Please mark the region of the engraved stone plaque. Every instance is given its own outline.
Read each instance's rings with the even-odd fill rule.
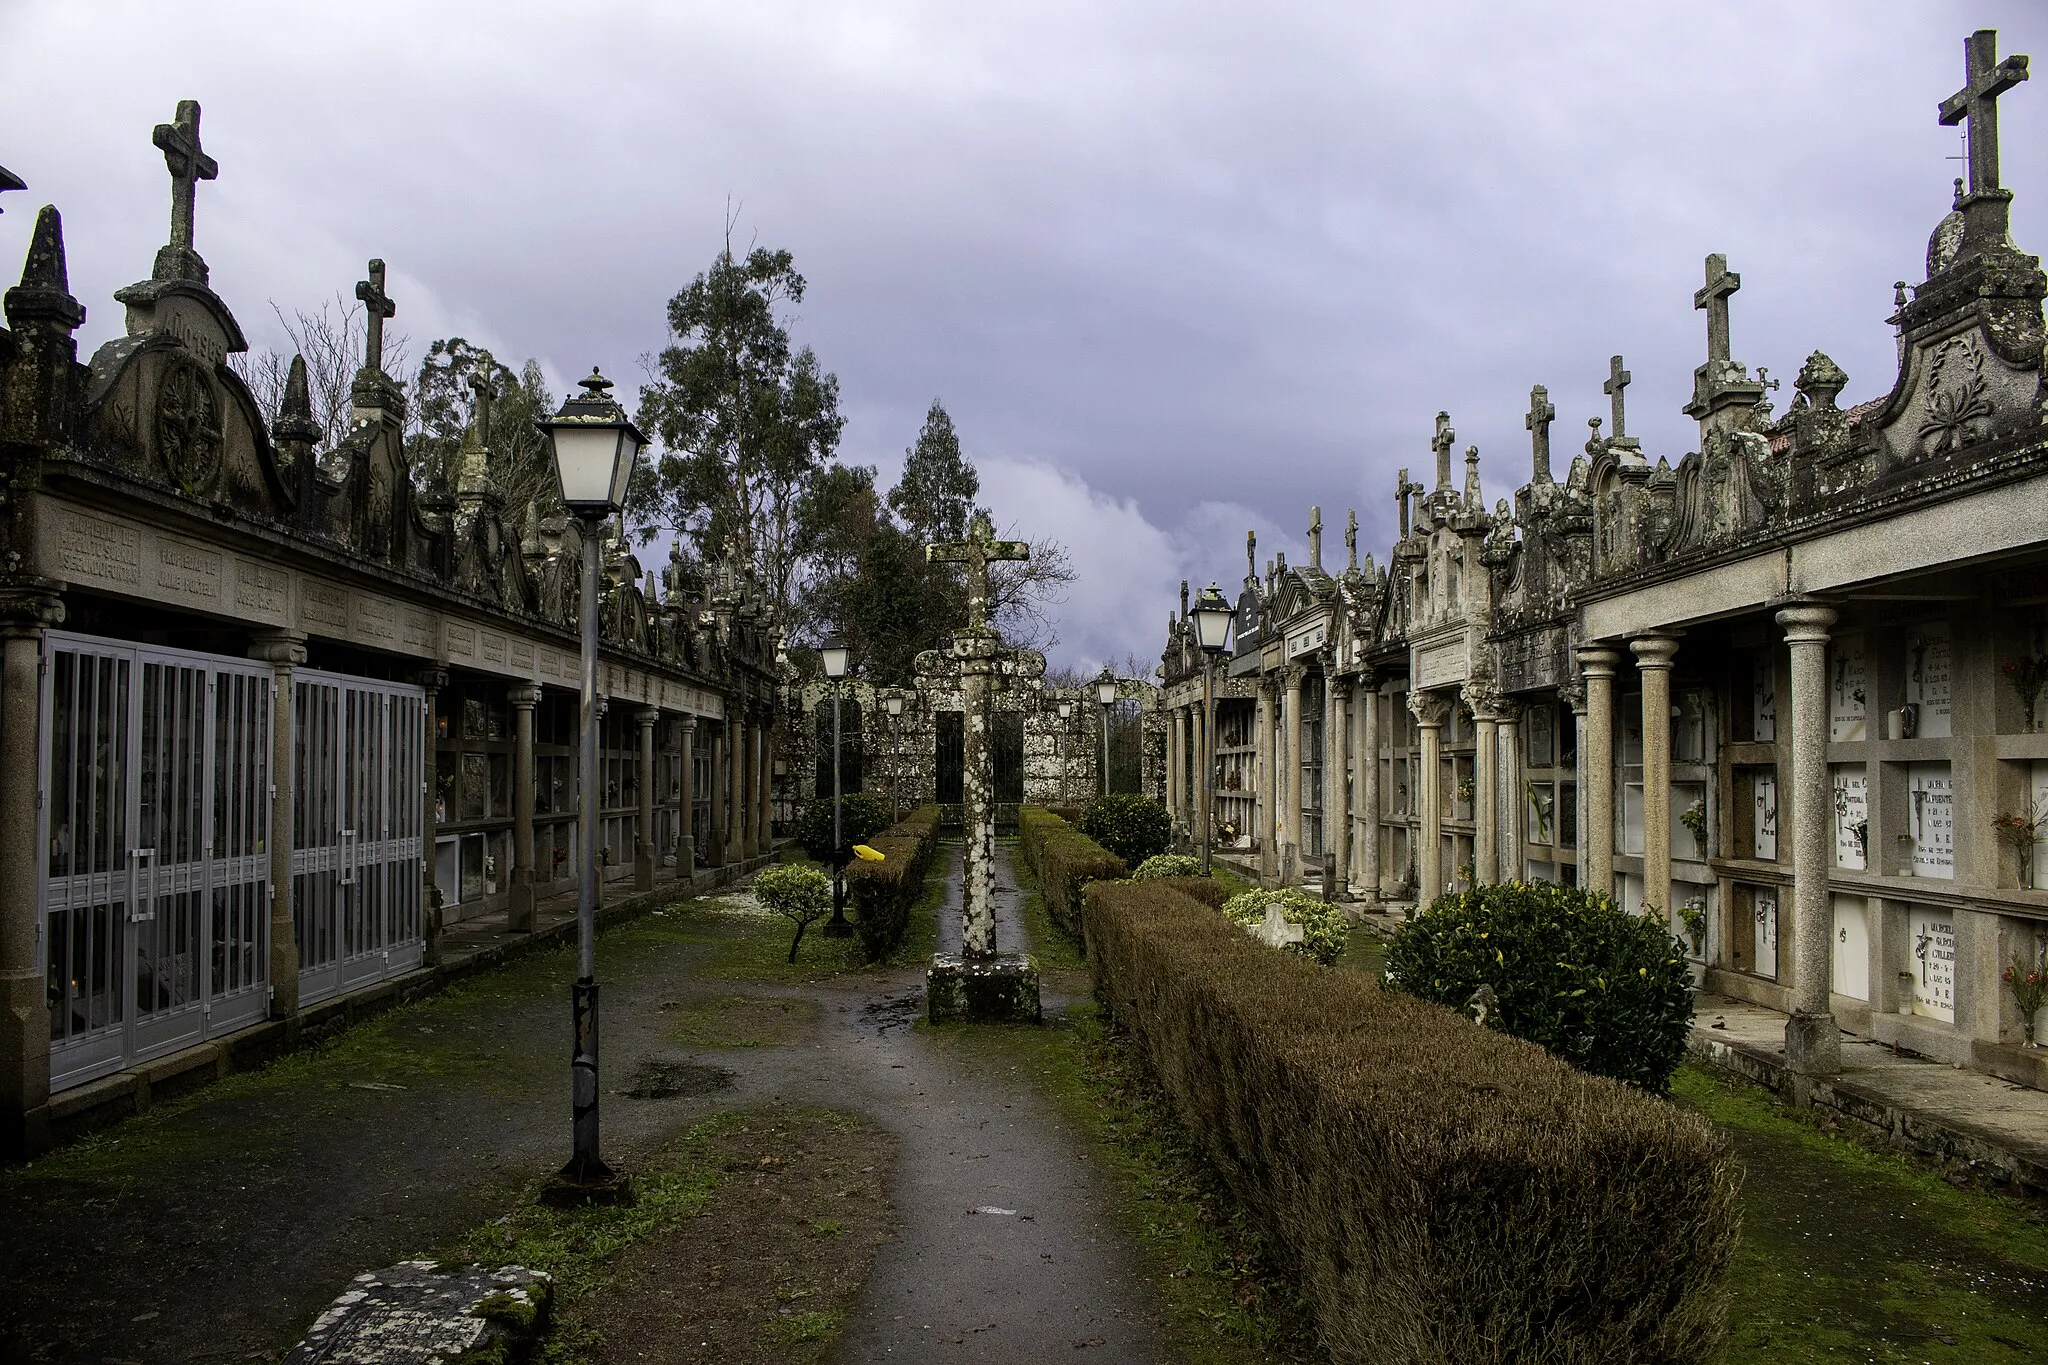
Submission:
[[[56,518],[56,569],[63,578],[138,588],[142,585],[140,530],[106,519],[62,508]]]
[[[1908,939],[1912,956],[1910,967],[1913,978],[1913,1014],[1954,1023],[1956,939],[1952,918],[1947,910],[1917,906],[1910,909]]]

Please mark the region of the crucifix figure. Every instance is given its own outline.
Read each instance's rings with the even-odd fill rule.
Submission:
[[[1730,347],[1728,297],[1740,289],[1740,275],[1728,271],[1725,255],[1714,252],[1705,258],[1705,286],[1695,294],[1695,309],[1708,312],[1708,334],[1709,364],[1715,374],[1730,361]]]
[[[1312,506],[1310,523],[1308,529],[1309,560],[1311,567],[1320,569],[1321,563],[1322,520],[1319,506]]]
[[[1247,583],[1257,579],[1256,560],[1256,532],[1248,530],[1246,542],[1248,569],[1247,567]]]
[[[1632,375],[1623,367],[1623,357],[1618,354],[1611,357],[1609,378],[1603,385],[1603,391],[1610,396],[1612,439],[1619,441],[1626,438],[1624,391],[1632,380]],[[1723,332],[1725,338],[1725,304]]]
[[[1556,415],[1554,407],[1549,401],[1546,387],[1539,384],[1531,388],[1529,413],[1525,416],[1525,427],[1532,435],[1532,472],[1535,483],[1552,483],[1549,428]]]
[[[494,388],[489,375],[480,370],[472,374],[469,382],[475,399],[475,426],[479,445],[488,451],[491,440],[491,422]],[[381,335],[377,339],[381,350]],[[381,263],[373,263],[379,265],[381,274]]]
[[[988,624],[989,600],[988,566],[991,562],[1028,560],[1027,543],[998,541],[987,513],[976,511],[964,541],[927,545],[927,562],[964,564],[968,591],[968,625],[954,635],[950,651],[958,670],[963,700],[963,834],[965,843],[962,924],[963,956],[969,959],[995,956],[992,760],[989,706],[991,682],[1008,661],[999,636]]]
[[[1346,541],[1349,569],[1355,571],[1358,567],[1357,543],[1358,533],[1358,524],[1355,509],[1348,511],[1347,520]]]
[[[384,321],[395,315],[395,304],[385,291],[386,268],[383,259],[373,259],[368,262],[368,279],[357,283],[354,295],[365,304],[368,324],[365,369],[381,372]]]
[[[1451,426],[1447,412],[1441,411],[1435,417],[1435,433],[1431,443],[1436,456],[1437,490],[1448,491],[1451,487],[1451,451],[1455,441],[1455,433]]]
[[[2028,58],[2022,54],[1997,61],[1996,30],[1980,29],[1965,40],[1966,85],[1938,106],[1939,124],[1952,127],[1967,120],[1968,162],[1968,189],[1971,196],[2000,188],[1997,110],[1997,97],[2029,77]]]
[[[1399,506],[1399,530],[1401,539],[1405,539],[1410,534],[1410,510],[1409,501],[1410,485],[1408,469],[1402,467],[1397,476],[1397,502]]]
[[[194,211],[197,181],[217,179],[217,161],[204,153],[200,138],[200,105],[191,99],[178,102],[175,123],[155,125],[152,141],[163,152],[173,186],[170,239],[164,253],[160,253],[159,277],[183,278],[195,273],[191,265],[198,260],[193,244]],[[202,282],[206,274],[202,263],[195,270]]]

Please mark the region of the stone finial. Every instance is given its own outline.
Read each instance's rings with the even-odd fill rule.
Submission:
[[[194,247],[194,216],[197,181],[217,179],[218,163],[203,151],[200,136],[200,104],[195,100],[178,101],[174,123],[155,125],[151,142],[163,152],[172,181],[172,205],[169,243],[156,256],[153,280],[187,279],[206,285],[209,270]]]
[[[1971,196],[2000,189],[1999,145],[1996,101],[2000,95],[2028,78],[2028,57],[2020,55],[1997,60],[1997,30],[1978,29],[1965,40],[1966,85],[1938,106],[1939,125],[1953,127],[1967,120],[1969,188]]]
[[[1590,430],[1590,436],[1584,448],[1588,454],[1597,454],[1603,447],[1601,432],[1602,419],[1596,416],[1588,419],[1588,423]]]
[[[1189,581],[1184,579],[1180,584],[1180,618],[1186,618],[1189,612]]]
[[[1465,457],[1466,475],[1463,493],[1463,498],[1467,508],[1474,512],[1483,511],[1483,499],[1478,468],[1479,464],[1479,453],[1476,445],[1469,445]]]
[[[1319,506],[1311,506],[1311,517],[1307,532],[1310,566],[1317,569],[1322,567],[1322,520]]]
[[[295,353],[289,367],[278,414],[272,426],[272,438],[278,442],[301,441],[309,444],[318,440],[323,431],[312,410],[307,366],[302,354]]]
[[[367,336],[364,369],[382,371],[384,321],[395,315],[395,304],[385,290],[386,268],[383,259],[371,259],[368,263],[368,279],[356,283],[355,297],[365,304],[367,319]]]
[[[69,293],[67,260],[59,211],[52,205],[40,208],[19,284],[6,292],[4,306],[9,323],[17,327],[30,322],[53,322],[67,331],[76,330],[85,319],[86,309]]]
[[[1816,350],[1807,359],[1795,379],[1795,388],[1799,395],[1818,411],[1835,411],[1837,396],[1848,383],[1848,375],[1823,352]]]
[[[1455,441],[1455,434],[1446,411],[1440,411],[1435,417],[1435,432],[1431,443],[1436,457],[1437,491],[1451,491],[1451,451]]]
[[[1532,480],[1538,484],[1553,483],[1550,464],[1550,443],[1549,428],[1557,413],[1548,399],[1547,387],[1539,384],[1532,387],[1530,394],[1530,408],[1525,417],[1525,428],[1531,433],[1532,447]]]

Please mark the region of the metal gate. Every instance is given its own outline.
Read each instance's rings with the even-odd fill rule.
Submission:
[[[42,937],[50,1006],[52,1089],[63,1089],[262,1018],[268,1004],[268,871],[271,669],[259,663],[52,632],[47,638],[38,744],[45,799],[40,811]]]
[[[294,677],[294,749],[293,912],[300,957],[300,1000],[309,1002],[418,967],[423,955],[422,916],[425,711],[423,691],[419,687],[301,669]]]

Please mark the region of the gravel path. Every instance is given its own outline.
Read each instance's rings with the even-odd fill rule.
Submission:
[[[0,1175],[0,1284],[0,1361],[212,1361],[257,1357],[287,1343],[356,1273],[432,1247],[496,1213],[567,1154],[567,952],[540,954],[359,1031],[332,1051],[224,1083],[184,1109],[124,1124],[92,1143]],[[910,1025],[921,1014],[921,971],[860,972],[802,988],[705,977],[706,945],[660,934],[658,921],[603,936],[606,1155],[625,1167],[715,1110],[775,1101],[858,1112],[899,1138],[898,1162],[889,1193],[901,1231],[884,1247],[834,1361],[1067,1359],[1155,1360],[1158,1305],[1136,1274],[1128,1242],[1104,1215],[1104,1192],[1075,1135],[1034,1092],[1010,1078],[978,1074]],[[676,1003],[735,996],[797,996],[817,1003],[820,1018],[783,1046],[691,1049],[673,1041]],[[642,1066],[701,1063],[733,1072],[730,1084],[706,1093],[644,1101],[624,1095]],[[1028,950],[1007,857],[999,865],[999,942]],[[958,941],[958,849],[942,923]]]

